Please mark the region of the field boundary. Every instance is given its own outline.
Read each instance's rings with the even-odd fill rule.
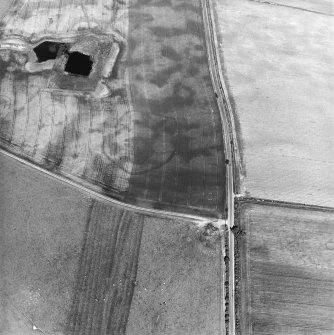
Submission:
[[[315,14],[318,14],[328,16],[334,16],[333,14],[327,12],[314,10],[301,7],[297,6],[293,6],[285,4],[272,2],[271,1],[263,0],[247,0],[249,1],[259,3],[264,5],[268,5],[281,7],[290,8],[295,10],[299,10]]]
[[[0,153],[15,160],[39,173],[46,175],[67,185],[83,192],[92,197],[96,199],[102,200],[104,202],[110,203],[116,207],[120,207],[126,210],[154,217],[166,218],[171,219],[179,219],[188,220],[193,222],[199,226],[204,226],[210,223],[217,227],[221,227],[226,225],[226,220],[222,219],[218,219],[214,217],[207,217],[168,211],[147,208],[141,207],[123,202],[104,195],[79,184],[65,177],[51,172],[47,170],[42,168],[37,165],[15,155],[10,153],[4,149],[0,148]]]
[[[212,4],[210,0],[201,0],[203,15],[204,27],[206,39],[210,76],[215,93],[220,114],[222,130],[224,141],[226,162],[226,169],[228,213],[227,224],[228,232],[227,236],[228,240],[225,247],[226,256],[221,268],[225,269],[226,278],[225,279],[228,283],[228,287],[225,288],[222,312],[224,314],[225,326],[221,330],[223,335],[235,335],[236,328],[235,309],[235,296],[236,292],[235,285],[235,237],[233,232],[234,224],[234,202],[235,194],[241,174],[240,158],[236,133],[234,125],[234,117],[232,107],[228,95],[228,91],[225,83],[219,56],[217,50],[219,50],[216,28],[215,16],[213,12]]]
[[[248,204],[246,203],[264,205],[268,206],[283,207],[296,209],[300,209],[318,211],[333,213],[334,213],[334,208],[332,207],[313,205],[306,204],[300,203],[287,202],[275,200],[266,199],[250,197],[236,197],[235,200],[236,204],[239,204],[236,206],[242,206],[242,204]]]

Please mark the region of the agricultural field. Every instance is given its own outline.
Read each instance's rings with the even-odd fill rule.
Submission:
[[[220,335],[224,326],[221,310],[224,297],[221,284],[224,280],[221,258],[222,237],[214,227],[201,227],[189,220],[161,218],[141,214],[86,196],[79,191],[0,154],[0,325],[2,335],[35,334],[62,335],[67,334],[87,334],[91,335],[110,334],[121,335],[154,334],[179,335],[210,334]]]
[[[222,130],[215,94],[211,84],[200,0],[149,1],[145,0],[112,1],[98,0],[80,1],[16,0],[1,20],[0,61],[0,142],[2,148],[54,173],[65,177],[93,190],[124,201],[146,207],[204,214],[217,217],[224,216],[225,200],[225,165]],[[85,64],[85,69],[74,66],[80,58]]]
[[[334,149],[334,138],[332,134],[334,127],[334,97],[332,93],[334,89],[334,65],[333,32],[334,22],[332,2],[305,0],[286,1],[282,0],[263,2],[243,0],[216,0],[215,4],[220,42],[220,49],[224,71],[235,113],[241,158],[243,163],[242,172],[242,180],[239,191],[242,195],[259,198],[323,206],[334,207]],[[295,6],[302,9],[291,8]]]
[[[132,175],[130,191],[135,194],[142,193],[142,198],[155,199],[160,203],[167,203],[188,207],[219,209],[224,203],[223,191],[225,184],[222,132],[217,105],[209,74],[208,61],[202,16],[201,1],[135,1],[130,12],[130,38],[129,66],[131,70],[130,84],[133,104],[137,110],[139,117],[136,121],[135,132],[135,150],[136,168]]]
[[[288,207],[242,203],[237,208],[237,224],[241,231],[237,240],[237,325],[237,334],[258,335],[304,335],[308,334],[325,335],[332,335],[334,331],[334,212]]]
[[[0,310],[1,335],[29,335],[44,334],[33,330],[34,326],[51,335],[61,335],[60,329],[67,321],[67,314],[70,310],[78,266],[84,232],[91,200],[81,194],[76,190],[39,174],[32,170],[1,154],[0,159]]]

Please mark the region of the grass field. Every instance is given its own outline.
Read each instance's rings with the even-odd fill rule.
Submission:
[[[238,334],[249,335],[304,335],[308,334],[327,335],[333,334],[334,330],[334,242],[333,238],[334,220],[334,213],[321,211],[246,204],[242,204],[238,209],[238,224],[244,232],[238,240],[238,290],[237,310],[238,326]]]
[[[62,2],[47,0],[35,1],[17,0],[2,20],[2,38],[0,54],[1,80],[0,99],[0,135],[2,147],[49,170],[62,175],[97,191],[141,206],[207,214],[211,216],[223,216],[225,204],[225,170],[222,131],[217,103],[210,79],[200,0],[169,1],[165,2],[132,0],[128,2],[103,0]],[[47,36],[70,45],[69,50],[80,50],[90,54],[94,62],[91,74],[86,78],[66,74],[61,68],[65,57],[39,64],[31,48]],[[107,78],[101,79],[101,72],[105,59],[112,59],[109,52],[116,44],[118,52]],[[21,39],[22,49],[17,51],[17,38]]]
[[[222,309],[224,299],[222,288],[224,277],[221,261],[221,239],[217,231],[202,231],[188,222],[180,220],[173,221],[146,217],[144,221],[144,226],[138,267],[137,282],[133,298],[126,334],[131,335],[143,334],[170,335],[178,334],[183,335],[222,335],[225,325]]]
[[[220,335],[224,326],[220,309],[223,303],[222,282],[224,278],[221,262],[221,239],[216,230],[200,228],[190,221],[164,219],[145,216],[89,198],[76,190],[29,168],[5,156],[0,155],[0,323],[2,335],[29,335],[42,333],[50,335],[76,334],[98,335],[102,333],[118,335],[155,334],[201,335],[206,334]]]
[[[33,331],[33,325],[41,329],[47,334],[58,335],[62,334],[61,329],[65,328],[71,307],[82,241],[90,204],[90,200],[73,189],[42,176],[10,159],[0,154],[0,308],[0,323],[2,335],[31,335],[40,333]]]

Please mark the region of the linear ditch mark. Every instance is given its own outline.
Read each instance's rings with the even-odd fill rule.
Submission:
[[[284,207],[296,209],[300,209],[317,211],[326,212],[334,212],[334,208],[332,207],[320,206],[316,205],[312,205],[300,203],[287,202],[283,201],[274,200],[258,198],[250,197],[235,197],[235,202],[240,204],[247,203],[265,205],[267,206]]]
[[[125,334],[127,322],[129,315],[136,278],[143,225],[143,216],[98,202],[92,202],[86,228],[77,277],[76,287],[71,310],[68,320],[67,334],[76,335]]]
[[[292,8],[290,9],[305,11],[311,13],[323,15],[328,16],[334,16],[334,14],[332,14],[325,12],[308,9],[302,7],[287,5],[273,2],[269,1],[261,0],[247,0],[249,1],[259,3],[266,5],[276,6],[281,7]]]

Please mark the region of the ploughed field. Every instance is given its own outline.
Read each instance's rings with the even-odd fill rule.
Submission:
[[[101,0],[79,1],[38,1],[16,0],[1,20],[0,61],[0,135],[2,148],[57,174],[64,176],[91,189],[141,206],[207,214],[213,216],[222,216],[225,204],[225,173],[222,131],[218,109],[210,78],[200,0],[168,1],[148,0],[108,1]],[[45,41],[52,43],[45,47],[49,55],[46,60],[38,52],[38,46]],[[83,72],[76,64],[81,56]]]
[[[238,210],[238,224],[242,231],[237,238],[237,324],[238,334],[259,335],[304,335],[308,334],[329,335],[334,333],[334,265],[333,212],[247,204],[241,204]]]

